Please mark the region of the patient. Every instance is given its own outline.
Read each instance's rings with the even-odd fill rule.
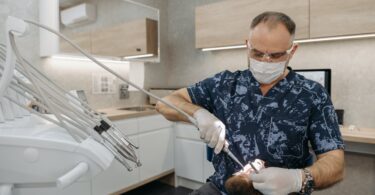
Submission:
[[[244,168],[244,169],[233,174],[233,176],[228,179],[225,183],[225,187],[227,191],[228,195],[261,195],[262,193],[255,189],[254,190],[253,184],[249,177],[250,174],[254,172],[254,169],[249,165],[251,164],[247,164]],[[253,162],[253,164],[258,171],[264,168],[264,161],[257,159]]]

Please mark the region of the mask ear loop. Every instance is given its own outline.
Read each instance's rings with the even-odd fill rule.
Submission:
[[[285,63],[284,72],[284,74],[289,64],[291,57],[290,59],[290,55],[293,50],[295,46],[295,45],[293,42],[291,48],[286,51],[288,56],[287,58],[287,62]]]
[[[250,41],[246,40],[245,41],[247,52],[247,61],[248,69],[250,69],[250,61],[249,46],[249,42]]]

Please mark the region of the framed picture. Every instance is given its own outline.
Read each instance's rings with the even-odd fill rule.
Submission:
[[[297,73],[304,76],[306,78],[315,81],[319,83],[324,87],[326,88],[326,89],[330,96],[331,94],[331,69],[301,69],[297,70],[293,70]]]

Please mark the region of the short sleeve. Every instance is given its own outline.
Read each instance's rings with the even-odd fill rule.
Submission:
[[[208,78],[204,80],[199,82],[192,85],[187,88],[188,92],[193,104],[199,105],[200,106],[212,112],[213,108],[213,101],[212,94],[212,90],[215,85],[213,79],[214,78]]]
[[[187,88],[188,92],[193,104],[199,105],[200,106],[206,109],[211,112],[213,112],[214,108],[215,97],[216,99],[217,97],[217,92],[220,88],[220,82],[224,80],[226,80],[222,78],[225,77],[227,71],[226,71],[219,73],[212,77],[208,78],[190,86]]]
[[[310,121],[309,130],[308,134],[310,142],[314,151],[318,155],[332,150],[339,149],[344,149],[344,144],[341,135],[339,127],[336,113],[328,94],[324,93],[324,98],[321,100],[315,100],[319,103],[312,109],[312,113],[310,117]]]

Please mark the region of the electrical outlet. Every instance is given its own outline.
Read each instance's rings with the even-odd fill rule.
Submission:
[[[96,73],[92,74],[92,88],[93,94],[114,94],[115,92],[114,86],[114,82],[116,78],[112,75],[111,74],[99,73]]]
[[[130,94],[129,93],[129,85],[124,83],[125,84],[120,84],[119,87],[119,98],[122,99],[128,99]]]

